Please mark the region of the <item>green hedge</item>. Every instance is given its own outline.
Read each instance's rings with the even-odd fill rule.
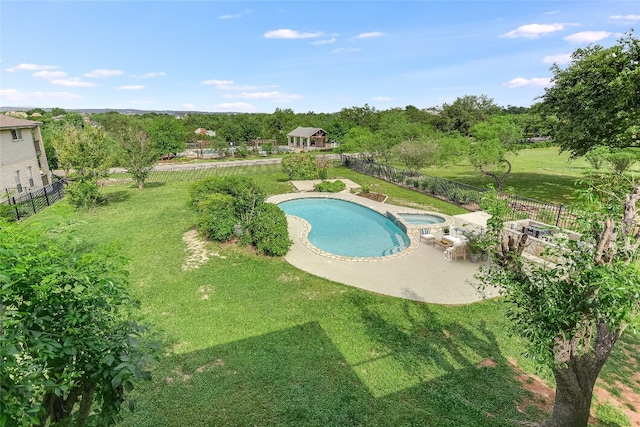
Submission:
[[[260,207],[254,221],[251,225],[250,230],[256,248],[267,255],[276,256],[284,256],[288,251],[292,243],[288,235],[288,229],[286,216],[282,210],[276,205],[268,203],[264,203]]]
[[[257,249],[268,255],[281,256],[286,254],[291,244],[289,239],[285,213],[276,206],[264,202],[265,192],[248,177],[242,176],[216,176],[195,183],[190,190],[193,203],[198,212],[196,221],[196,225],[200,234],[210,239],[222,242],[230,240],[238,234],[241,244],[254,244]]]

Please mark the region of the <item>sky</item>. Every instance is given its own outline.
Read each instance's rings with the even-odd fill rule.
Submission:
[[[640,1],[634,0],[582,1],[453,1],[253,1],[50,1],[0,0],[0,106],[82,109],[89,108],[272,113],[277,108],[302,112],[336,112],[344,108],[367,105],[383,110],[411,105],[420,108],[437,107],[466,95],[486,95],[499,105],[531,106],[549,84],[553,62],[566,67],[574,50],[594,44],[610,47],[633,27],[640,32]]]

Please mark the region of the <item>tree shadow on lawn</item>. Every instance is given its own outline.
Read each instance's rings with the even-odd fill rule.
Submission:
[[[126,190],[112,191],[114,192],[105,193],[101,195],[102,198],[101,205],[106,205],[116,203],[120,203],[128,201],[130,198],[130,192]]]
[[[123,425],[138,426],[173,425],[203,426],[207,425],[226,426],[260,425],[337,427],[350,426],[400,426],[427,425],[450,426],[511,426],[510,419],[523,417],[514,408],[522,393],[511,368],[501,360],[500,353],[490,333],[483,337],[478,337],[458,325],[446,325],[451,333],[468,335],[470,342],[464,349],[440,336],[435,342],[425,330],[436,331],[445,329],[435,323],[415,325],[408,335],[387,323],[374,313],[363,308],[369,330],[384,343],[389,339],[394,350],[392,357],[401,361],[409,372],[418,371],[421,363],[443,364],[445,372],[441,375],[377,398],[357,373],[362,364],[351,366],[318,322],[312,322],[266,334],[188,353],[166,356],[153,371],[153,382],[140,384],[134,395],[139,409],[127,416]],[[496,367],[474,364],[464,354],[467,350],[500,360]]]

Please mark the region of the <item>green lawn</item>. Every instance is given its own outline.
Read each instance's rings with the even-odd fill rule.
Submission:
[[[585,179],[590,168],[588,162],[582,158],[575,159],[570,161],[568,153],[559,153],[558,147],[550,147],[546,148],[525,149],[510,158],[513,166],[511,174],[505,183],[505,190],[511,189],[518,195],[549,202],[569,204],[575,201],[574,191],[582,186],[576,182]],[[457,163],[441,168],[423,169],[423,174],[441,177],[480,187],[495,183],[492,179],[482,175],[470,165],[466,158]],[[640,168],[638,164],[633,170],[636,174],[640,172]]]
[[[142,301],[142,317],[164,338],[165,346],[162,358],[153,369],[153,381],[139,384],[132,396],[138,407],[119,425],[126,426],[418,426],[513,426],[513,421],[540,418],[534,409],[522,414],[515,406],[527,395],[515,379],[511,359],[527,372],[535,373],[535,366],[521,354],[524,348],[520,340],[510,336],[504,307],[498,300],[452,307],[425,304],[373,294],[312,276],[289,265],[285,260],[261,256],[238,246],[209,244],[212,257],[198,269],[183,272],[182,265],[188,254],[182,235],[193,227],[194,215],[189,206],[189,182],[156,183],[143,190],[124,186],[105,188],[106,202],[90,212],[75,212],[64,200],[24,222],[25,226],[41,223],[70,230],[89,247],[111,241],[121,242],[123,254],[130,259],[131,290]],[[376,187],[394,201],[452,213],[459,209],[414,193],[337,167],[332,174]],[[612,381],[619,380],[638,391],[638,385],[630,380],[638,361],[640,339],[627,332],[612,356],[611,368],[603,374]],[[283,173],[262,168],[255,178],[272,194],[290,191]],[[219,173],[255,173],[251,168],[235,170],[228,168]],[[488,358],[497,363],[495,367],[482,365]]]

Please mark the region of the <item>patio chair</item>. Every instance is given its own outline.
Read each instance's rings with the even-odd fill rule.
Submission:
[[[465,260],[467,259],[467,253],[466,242],[459,241],[454,243],[451,247],[447,248],[444,253],[444,256],[447,261],[452,261],[457,259],[461,257]]]
[[[430,229],[428,228],[423,228],[422,230],[421,228],[421,233],[420,237],[421,241],[424,240],[428,243],[431,242],[433,242],[435,239],[435,235],[431,233]]]

